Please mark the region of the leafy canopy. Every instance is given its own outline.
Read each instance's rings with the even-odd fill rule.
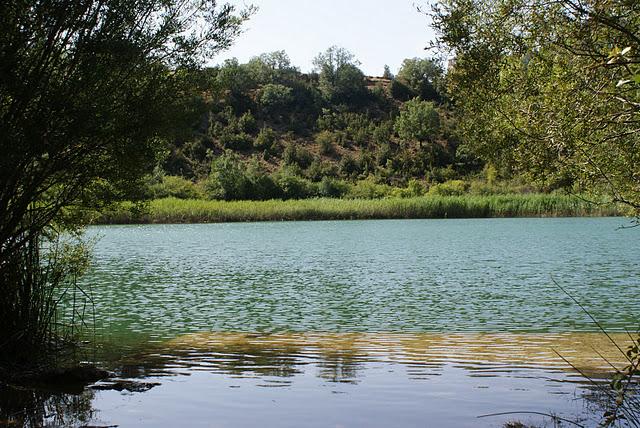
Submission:
[[[640,3],[626,0],[561,0],[550,2],[538,0],[446,0],[434,5],[430,13],[439,36],[438,45],[454,56],[453,66],[448,74],[449,86],[461,126],[461,133],[484,158],[515,172],[522,172],[552,187],[560,186],[603,193],[640,211],[640,21]]]
[[[439,131],[440,125],[439,115],[433,104],[427,101],[422,101],[418,97],[406,102],[395,123],[395,130],[402,139],[409,141],[419,141],[420,143],[433,140]]]

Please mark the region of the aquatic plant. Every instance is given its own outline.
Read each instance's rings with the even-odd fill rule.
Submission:
[[[55,358],[63,356],[58,352],[65,343],[71,343],[86,324],[88,311],[91,307],[89,294],[78,285],[77,280],[88,268],[90,260],[90,249],[88,244],[80,239],[78,235],[61,237],[57,232],[49,229],[47,235],[41,234],[34,235],[17,250],[10,253],[10,260],[3,260],[2,279],[5,286],[0,296],[0,322],[3,327],[0,332],[0,374],[4,377],[11,377],[13,368],[30,366],[30,370],[38,370],[34,363],[45,367],[56,362]]]
[[[513,217],[609,216],[625,214],[615,205],[595,205],[568,195],[529,194],[525,195],[459,196],[431,196],[404,198],[370,199],[341,199],[319,198],[299,200],[235,201],[182,200],[170,198],[151,201],[143,212],[131,209],[136,205],[126,203],[95,218],[93,223],[100,224],[152,223],[189,223],[299,220],[381,219],[462,218]]]

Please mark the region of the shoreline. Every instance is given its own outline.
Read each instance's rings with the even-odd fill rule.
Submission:
[[[362,220],[403,219],[490,218],[600,217],[625,216],[624,210],[616,206],[589,202],[574,196],[546,194],[513,194],[505,195],[426,196],[409,198],[363,199],[340,199],[322,198],[291,200],[245,201],[192,200],[171,198],[151,200],[141,209],[130,202],[124,203],[94,218],[89,224],[96,225],[139,224],[183,224],[282,221]]]

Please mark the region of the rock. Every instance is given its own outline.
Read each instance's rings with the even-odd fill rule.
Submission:
[[[101,383],[90,386],[91,389],[96,390],[114,390],[118,391],[139,392],[145,392],[156,386],[160,385],[160,383],[146,382],[140,382],[124,380],[115,380],[109,382]]]

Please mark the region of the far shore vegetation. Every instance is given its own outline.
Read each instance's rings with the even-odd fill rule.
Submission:
[[[585,200],[573,195],[549,194],[507,194],[503,195],[473,195],[445,196],[433,195],[376,199],[351,199],[317,198],[296,200],[240,201],[224,201],[168,198],[153,200],[146,204],[123,203],[94,218],[93,224],[155,224],[278,221],[378,219],[435,219],[458,218],[528,217],[620,216],[629,210],[625,207]]]

